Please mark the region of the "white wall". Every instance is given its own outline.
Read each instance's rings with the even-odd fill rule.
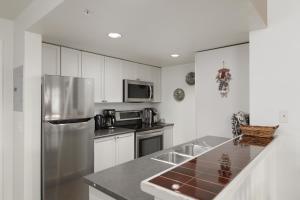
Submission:
[[[161,113],[161,117],[165,119],[169,123],[174,123],[173,136],[173,140],[174,145],[180,144],[194,139],[196,137],[195,118],[195,86],[189,86],[185,81],[185,77],[187,73],[195,71],[195,66],[194,62],[189,64],[179,65],[175,66],[163,67],[162,70],[162,102],[159,106]],[[178,88],[182,88],[185,92],[185,99],[181,102],[177,102],[173,97],[173,91]]]
[[[1,82],[0,85],[1,89],[0,90],[0,102],[2,107],[2,111],[0,110],[0,118],[2,125],[0,128],[0,141],[1,155],[2,158],[0,162],[0,179],[1,177],[0,186],[0,199],[8,200],[13,199],[13,123],[13,114],[12,110],[13,102],[12,104],[13,94],[12,72],[13,66],[13,22],[9,20],[0,19],[0,40],[2,40],[3,47],[1,55],[2,59],[0,66],[2,64],[2,68],[0,67],[0,78]],[[1,180],[5,184],[1,185]]]
[[[197,132],[199,137],[206,135],[214,135],[228,137],[232,137],[231,117],[233,113],[240,111],[249,112],[249,48],[248,44],[240,45],[203,52],[196,53],[196,116]],[[233,79],[230,82],[230,91],[227,98],[222,98],[218,90],[218,85],[216,81],[217,72],[222,66],[222,61],[225,61],[225,65],[229,68]]]
[[[3,98],[3,84],[2,80],[3,72],[2,73],[3,68],[2,59],[3,61],[2,50],[3,42],[4,41],[0,40],[0,200],[3,200],[3,146],[2,142],[3,134],[2,120],[3,108],[3,102],[2,104]]]
[[[250,33],[250,102],[251,124],[257,124],[270,125],[279,124],[279,111],[288,111],[288,123],[281,123],[278,133],[280,134],[280,143],[277,154],[279,156],[277,160],[282,161],[277,163],[276,167],[283,170],[278,170],[277,183],[277,199],[300,199],[300,195],[299,191],[300,185],[300,144],[300,128],[299,124],[300,108],[299,104],[300,100],[300,83],[299,85],[300,63],[299,55],[300,49],[300,28],[299,24],[300,20],[300,1],[296,0],[287,0],[283,1],[277,0],[268,0],[268,12],[269,24],[267,29],[256,31]]]

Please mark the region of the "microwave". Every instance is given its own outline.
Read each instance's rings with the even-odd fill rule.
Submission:
[[[129,80],[125,79],[124,81],[123,79],[123,101],[126,102],[153,102],[154,98],[154,86],[153,82],[148,82],[136,80]]]

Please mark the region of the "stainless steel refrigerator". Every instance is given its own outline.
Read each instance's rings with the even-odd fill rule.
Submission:
[[[92,79],[56,76],[47,75],[43,77],[42,92],[42,183],[42,200],[88,200],[88,187],[83,181],[82,177],[93,172],[94,158],[94,144],[93,140],[94,134],[94,88]]]

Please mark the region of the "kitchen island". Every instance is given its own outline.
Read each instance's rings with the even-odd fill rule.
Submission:
[[[213,148],[231,139],[228,138],[218,137],[212,136],[208,136],[180,145],[161,151],[155,153],[108,169],[86,176],[85,179],[86,183],[90,186],[90,200],[110,200],[114,199],[121,200],[153,200],[155,196],[142,191],[140,187],[141,182],[146,179],[173,167],[174,167],[174,164],[166,162],[162,162],[154,159],[153,158],[166,153],[171,152],[186,144],[195,143],[202,144],[202,146],[208,146]]]
[[[275,185],[274,184],[275,171],[274,156],[276,138],[259,138],[243,136],[227,142],[207,152],[197,156],[182,164],[177,165],[167,170],[145,180],[141,184],[142,190],[154,196],[156,200],[186,200],[190,199],[211,200],[234,200],[273,199]]]

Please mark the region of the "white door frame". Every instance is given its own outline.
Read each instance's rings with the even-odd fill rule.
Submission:
[[[3,137],[3,123],[2,125],[3,117],[2,119],[3,113],[3,42],[4,41],[0,40],[0,200],[3,200],[3,190],[4,192],[3,183],[3,163],[4,165],[3,158],[3,143],[2,145]]]

